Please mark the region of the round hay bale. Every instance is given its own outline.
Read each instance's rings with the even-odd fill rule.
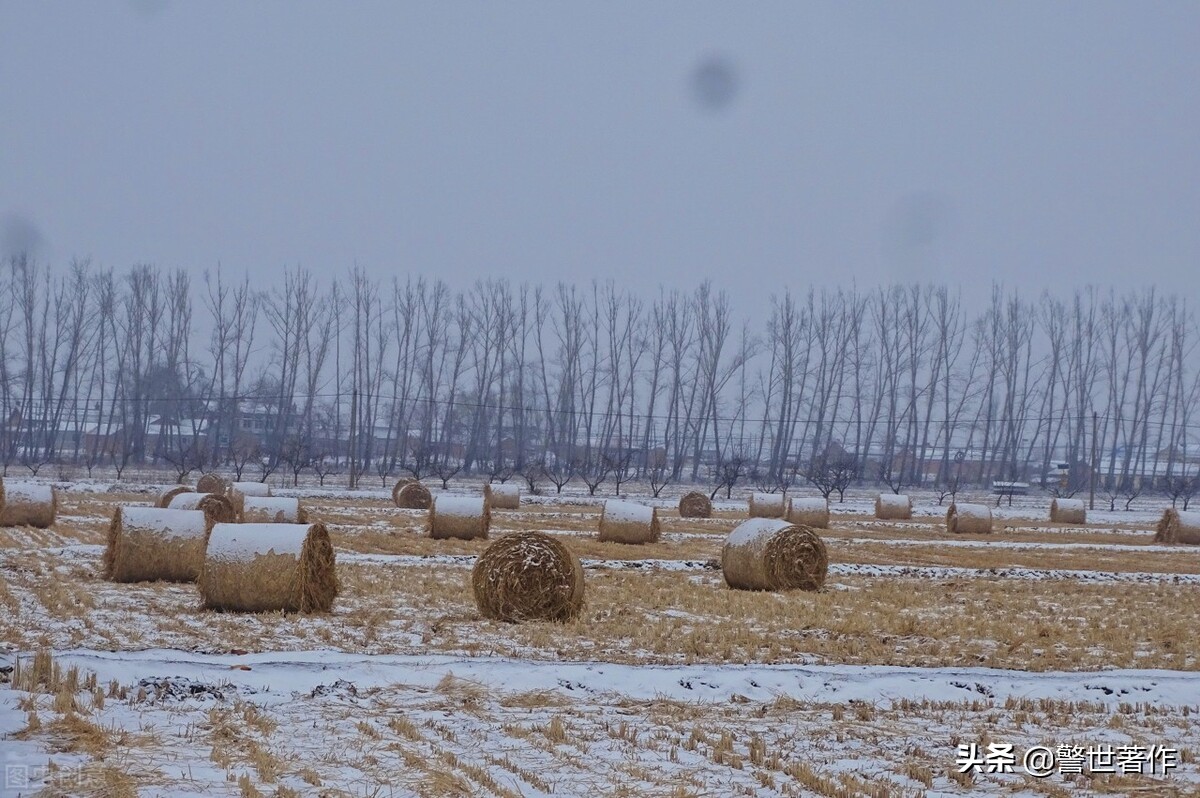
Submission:
[[[680,498],[679,505],[679,515],[684,518],[711,518],[713,510],[712,502],[708,496],[698,491],[691,491]]]
[[[153,506],[157,508],[167,508],[174,497],[182,493],[189,493],[194,491],[191,487],[183,485],[175,485],[162,488],[157,494],[155,502]]]
[[[523,531],[505,535],[490,545],[476,561],[471,578],[476,603],[482,615],[490,619],[514,622],[542,620],[565,621],[575,618],[582,608],[584,595],[584,578],[580,561],[562,542],[551,536],[537,531]]]
[[[990,534],[993,530],[993,522],[991,508],[982,504],[952,503],[947,510],[946,517],[946,527],[948,532],[954,534]]]
[[[3,504],[0,508],[0,527],[27,526],[42,528],[48,528],[54,523],[57,512],[57,490],[51,485],[39,483],[9,482],[4,485]]]
[[[824,584],[828,568],[828,558],[825,544],[811,527],[793,524],[781,519],[756,518],[745,521],[731,532],[722,550],[722,570],[729,588],[750,590],[781,590],[798,589],[810,591],[819,590]]]
[[[1083,500],[1062,498],[1056,498],[1051,501],[1050,512],[1050,521],[1054,523],[1075,524],[1086,524],[1087,509],[1086,504]]]
[[[242,521],[246,523],[308,523],[307,514],[297,498],[283,497],[245,496],[243,506]]]
[[[912,518],[912,502],[909,496],[901,494],[886,494],[882,493],[877,496],[875,503],[875,514],[878,519],[891,520],[907,520]]]
[[[748,508],[750,518],[782,518],[785,513],[785,494],[779,493],[753,492],[749,500]]]
[[[234,516],[233,521],[240,522],[244,519],[244,508],[246,496],[239,490],[235,488],[231,485],[223,495],[229,502],[233,509]]]
[[[230,482],[231,488],[240,492],[245,496],[249,496],[270,497],[272,493],[270,485],[264,482],[239,482]]]
[[[789,523],[806,526],[813,528],[828,528],[830,519],[828,499],[817,497],[815,498],[793,498],[788,500],[786,513],[784,517]]]
[[[394,489],[393,495],[396,506],[403,509],[429,509],[432,504],[432,495],[428,488],[419,482],[413,481],[397,486],[398,490]]]
[[[433,503],[429,510],[428,532],[432,539],[446,539],[451,538],[466,539],[487,538],[490,525],[490,509],[484,496],[460,496],[440,495]]]
[[[625,501],[610,500],[605,502],[599,520],[598,540],[602,542],[612,542],[637,544],[658,542],[661,530],[656,508]]]
[[[484,494],[490,509],[519,509],[520,503],[519,485],[515,484],[502,483],[492,484],[484,485]]]
[[[417,481],[409,478],[400,478],[393,487],[392,495],[393,501],[396,506],[400,507],[400,493],[405,486]]]
[[[203,607],[207,609],[253,612],[324,612],[330,609],[339,591],[334,552],[326,527],[322,524],[235,524],[222,523],[214,526],[210,535],[204,565],[198,581]]]
[[[214,472],[210,472],[202,475],[198,480],[196,486],[196,493],[224,494],[232,482],[221,475]]]
[[[234,523],[237,519],[236,512],[229,498],[222,495],[194,492],[180,494],[174,497],[169,504],[169,509],[192,510],[201,510],[209,516],[213,524],[220,523]]]
[[[1200,544],[1200,512],[1194,511],[1181,511],[1174,508],[1168,508],[1164,513],[1157,526],[1154,541],[1171,544]]]
[[[126,506],[115,509],[108,531],[107,543],[102,559],[102,576],[114,582],[168,581],[192,582],[197,579],[203,566],[208,538],[212,525],[204,511],[137,506]]]

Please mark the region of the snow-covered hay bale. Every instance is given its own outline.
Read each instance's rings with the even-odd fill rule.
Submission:
[[[237,514],[228,496],[196,492],[180,494],[171,499],[168,508],[182,510],[200,510],[206,513],[210,518],[212,523],[229,523],[237,521]]]
[[[228,479],[221,475],[214,472],[204,473],[198,480],[195,491],[199,493],[224,494],[232,483]]]
[[[484,617],[496,620],[515,622],[537,620],[566,621],[578,616],[583,604],[584,578],[580,561],[562,542],[547,534],[534,531],[525,531],[507,534],[491,544],[477,560],[472,573],[472,586],[477,606]]]
[[[891,520],[907,520],[912,518],[912,501],[908,495],[880,493],[877,497],[875,503],[875,514],[878,519]]]
[[[1086,524],[1087,509],[1086,504],[1083,500],[1063,498],[1054,498],[1050,506],[1050,521],[1054,523],[1075,524]]]
[[[243,502],[242,521],[246,523],[308,523],[307,513],[297,498],[285,497],[245,496]]]
[[[993,521],[991,509],[987,504],[951,503],[947,510],[946,517],[946,527],[948,532],[954,534],[990,534],[993,530]]]
[[[416,481],[410,478],[400,478],[395,484],[392,491],[392,495],[393,501],[396,506],[400,506],[400,492],[405,486]]]
[[[441,495],[435,500],[429,510],[428,532],[431,538],[438,539],[458,538],[465,539],[487,538],[490,525],[490,509],[485,496],[457,496]]]
[[[711,518],[713,510],[712,502],[708,496],[698,491],[692,491],[681,497],[679,503],[679,515],[684,518]]]
[[[484,494],[491,509],[519,509],[520,503],[519,485],[515,484],[502,483],[492,484],[484,485]]]
[[[401,480],[393,490],[393,498],[396,506],[403,509],[429,509],[432,504],[432,495],[428,488],[419,482]]]
[[[264,482],[231,482],[231,488],[239,491],[246,496],[253,496],[268,497],[272,495],[270,485]]]
[[[233,509],[234,516],[232,521],[241,522],[244,518],[244,508],[246,496],[231,484],[229,488],[225,492],[224,496],[229,502]]]
[[[51,485],[38,483],[8,482],[4,484],[2,507],[0,505],[0,527],[26,526],[48,528],[54,523],[57,512],[57,490]]]
[[[828,499],[819,498],[793,498],[788,500],[785,518],[789,523],[816,528],[828,528],[830,519]]]
[[[103,578],[116,582],[166,581],[191,582],[197,579],[203,567],[207,542],[212,525],[203,511],[137,506],[122,506],[115,510],[108,530],[107,543],[102,559]]]
[[[726,582],[731,588],[750,590],[781,590],[798,589],[812,591],[819,590],[824,584],[828,568],[828,558],[825,544],[811,527],[793,524],[781,519],[756,518],[745,521],[731,532],[722,550],[722,569]]]
[[[194,491],[192,487],[184,485],[175,485],[162,488],[157,495],[153,506],[160,509],[169,507],[170,501],[176,496],[182,493],[189,493]]]
[[[599,520],[598,540],[604,542],[614,542],[636,544],[657,542],[660,538],[661,530],[656,508],[625,501],[610,500],[605,502]]]
[[[1174,508],[1168,508],[1164,513],[1157,526],[1154,541],[1171,544],[1200,544],[1200,511],[1181,511]]]
[[[785,494],[779,493],[753,492],[749,500],[748,509],[750,518],[782,518],[785,513]]]
[[[213,527],[198,584],[204,608],[248,612],[323,612],[329,610],[339,591],[334,552],[326,527],[322,524],[222,524]]]

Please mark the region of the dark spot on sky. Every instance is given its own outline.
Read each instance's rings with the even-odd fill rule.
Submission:
[[[166,10],[169,4],[169,0],[128,0],[129,5],[135,14],[146,19],[151,19]]]
[[[37,255],[44,245],[45,240],[37,226],[30,220],[19,214],[9,213],[0,218],[0,256],[5,258],[23,253],[32,256]]]
[[[723,56],[711,55],[702,59],[694,69],[691,76],[691,87],[693,99],[700,108],[709,111],[722,111],[731,105],[736,98],[740,88],[740,81],[737,68],[729,59]]]
[[[887,226],[887,237],[890,244],[901,250],[921,249],[930,246],[947,233],[951,225],[952,219],[950,204],[945,198],[933,192],[923,191],[905,195],[893,207]]]

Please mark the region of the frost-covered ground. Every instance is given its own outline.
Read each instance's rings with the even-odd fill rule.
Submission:
[[[719,543],[745,511],[744,499],[717,502],[718,518],[681,522],[673,515],[676,498],[622,497],[656,505],[667,520],[662,542],[652,547],[606,546],[592,540],[601,496],[523,497],[521,511],[495,514],[497,529],[538,528],[560,537],[581,554],[589,585],[589,618],[571,627],[481,623],[464,584],[482,544],[428,541],[419,534],[424,513],[391,508],[389,490],[300,487],[274,491],[299,497],[333,532],[345,588],[333,613],[319,618],[219,615],[201,611],[191,585],[112,585],[96,577],[114,495],[145,502],[157,485],[67,484],[56,529],[9,532],[0,546],[0,612],[8,613],[10,638],[0,650],[0,673],[21,658],[21,684],[0,685],[0,794],[293,796],[592,795],[940,796],[949,795],[1200,795],[1200,661],[1190,633],[1199,617],[1200,547],[1153,545],[1152,530],[1162,509],[1142,498],[1131,512],[1092,512],[1088,528],[1047,524],[1044,498],[1022,497],[993,511],[1004,527],[992,537],[944,538],[936,498],[918,494],[912,521],[876,522],[866,493],[833,505],[828,590],[818,595],[732,594],[719,580]],[[1036,745],[1178,749],[1179,764],[1168,773],[1032,777],[1021,772],[1020,753]],[[961,747],[1011,744],[1017,753],[1015,772],[960,774],[955,761]],[[39,685],[29,682],[33,651],[49,647],[58,670]],[[1111,667],[1112,663],[1169,663],[1170,668]],[[996,660],[1016,667],[972,666]]]

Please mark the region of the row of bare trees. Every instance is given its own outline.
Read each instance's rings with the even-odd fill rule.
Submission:
[[[120,273],[78,261],[58,270],[19,255],[0,274],[0,449],[5,467],[62,462],[122,469],[134,461],[167,463],[182,473],[216,464],[267,474],[277,469],[387,478],[403,470],[447,479],[460,471],[585,484],[642,476],[655,483],[708,480],[728,489],[740,479],[776,488],[806,479],[826,493],[858,480],[904,485],[1044,479],[1060,462],[1070,464],[1067,493],[1092,477],[1113,494],[1160,488],[1184,497],[1196,489],[1199,390],[1196,318],[1182,297],[1149,290],[1121,293],[1084,287],[1067,296],[1028,296],[996,286],[984,307],[971,309],[947,287],[918,285],[782,293],[750,321],[737,317],[727,296],[709,284],[645,294],[602,282],[532,286],[491,279],[461,290],[418,277],[377,280],[358,270],[330,277],[295,268],[267,288],[214,271],[197,280],[182,271],[140,265]]]

